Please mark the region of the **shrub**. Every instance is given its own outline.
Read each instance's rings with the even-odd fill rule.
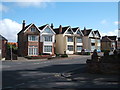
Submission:
[[[57,53],[56,52],[56,57],[59,57],[61,55]]]
[[[66,54],[62,54],[61,57],[68,57],[68,55]]]

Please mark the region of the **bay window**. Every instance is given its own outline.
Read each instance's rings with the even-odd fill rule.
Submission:
[[[36,46],[30,45],[32,46],[28,46],[28,55],[38,55],[38,47]]]

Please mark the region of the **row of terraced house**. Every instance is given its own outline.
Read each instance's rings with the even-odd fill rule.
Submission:
[[[97,51],[100,51],[101,46],[100,41],[101,36],[98,30],[93,31],[92,29],[88,29],[84,28],[84,30],[80,30],[80,28],[78,27],[73,28],[70,26],[62,27],[64,26],[60,25],[59,28],[54,28],[53,24],[50,25],[48,24],[38,27],[34,24],[32,24],[32,23],[26,26],[25,24],[25,20],[24,20],[22,25],[22,29],[18,34],[18,52],[19,56],[35,56],[39,55],[46,54],[54,55],[55,53],[62,54],[74,54],[80,52],[81,52],[82,49],[84,49],[89,52],[93,52],[94,49],[97,49]]]

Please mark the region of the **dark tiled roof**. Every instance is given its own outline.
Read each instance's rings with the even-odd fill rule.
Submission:
[[[84,36],[88,36],[92,30],[93,29],[87,29],[85,34],[84,30],[81,30]]]
[[[19,34],[27,29],[32,23],[30,24],[26,26],[25,25],[25,29],[23,29],[17,34]]]
[[[55,29],[52,30],[57,34],[59,34],[59,28],[57,28]]]
[[[42,30],[49,24],[45,24],[47,25],[44,25],[40,27],[37,27],[41,30]]]
[[[101,41],[104,41],[102,42],[107,41],[116,41],[117,36],[103,36]]]
[[[99,31],[97,30],[92,32],[96,33],[95,34]]]
[[[116,40],[117,36],[107,36],[108,38],[112,40]]]
[[[72,28],[73,32],[77,32],[75,31],[80,27],[75,27],[77,28]]]
[[[71,26],[65,26],[67,27],[62,27],[62,32],[61,35],[62,34]],[[56,34],[60,34],[59,30],[59,28],[54,28],[56,29],[53,29]]]
[[[1,35],[0,36],[0,40],[3,39],[1,40],[6,40],[7,42],[7,39]]]
[[[96,31],[93,31],[96,35],[97,31],[99,35],[101,38],[101,36],[98,30],[94,30]]]

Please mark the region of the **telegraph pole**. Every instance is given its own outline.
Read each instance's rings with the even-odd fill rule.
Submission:
[[[12,45],[10,45],[11,51],[11,60],[13,60],[12,53]]]

